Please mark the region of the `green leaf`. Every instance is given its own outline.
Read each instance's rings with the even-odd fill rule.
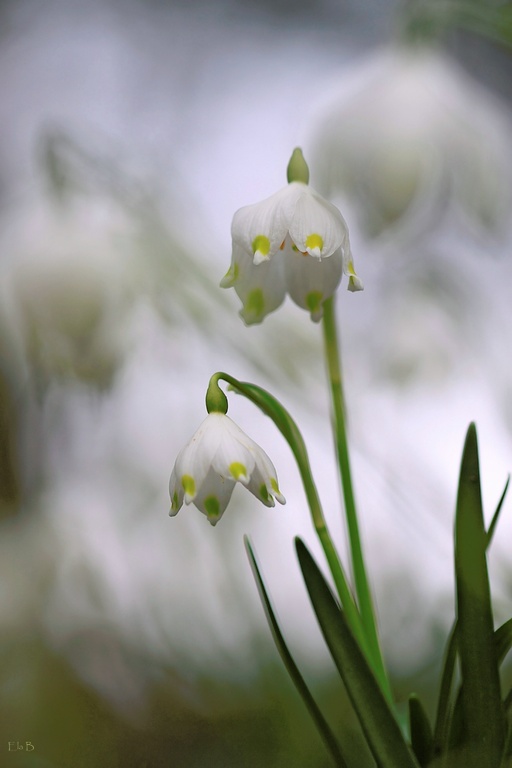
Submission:
[[[434,732],[434,750],[436,754],[443,754],[448,747],[450,731],[450,723],[454,704],[452,698],[452,692],[455,673],[455,667],[457,656],[457,625],[455,621],[450,633],[446,647],[440,686]]]
[[[269,598],[256,558],[254,551],[248,537],[244,536],[244,543],[263,607],[276,647],[293,682],[304,702],[325,744],[334,760],[335,764],[341,768],[348,768],[348,764],[343,755],[338,743],[307,686],[287,646],[281,631]]]
[[[339,606],[316,563],[303,542],[297,537],[296,548],[299,562],[312,604],[325,640],[343,681],[368,743],[379,768],[418,768],[418,764],[403,737],[399,726],[351,630],[343,612]]]
[[[408,701],[409,709],[409,717],[411,741],[412,747],[421,768],[426,767],[432,759],[434,754],[434,741],[431,726],[427,715],[420,700],[415,694],[411,694]]]
[[[497,629],[494,634],[496,659],[499,665],[501,664],[512,646],[512,617]]]
[[[486,535],[486,548],[488,548],[492,540],[494,533],[503,505],[508,489],[510,481],[510,474],[508,477],[503,491],[497,506]]]
[[[512,728],[509,728],[507,736],[501,764],[500,763],[500,768],[512,768]]]
[[[504,717],[501,699],[499,673],[495,650],[493,620],[486,556],[486,535],[483,518],[477,438],[475,424],[469,424],[461,464],[455,522],[455,563],[457,606],[457,640],[463,684],[461,690],[464,729],[463,744],[468,756],[468,765],[477,768],[498,768],[504,743],[505,731]]]
[[[464,682],[462,682],[458,690],[454,704],[449,713],[447,713],[444,723],[443,733],[444,739],[441,750],[436,741],[436,754],[460,748],[464,744],[465,736],[463,704],[464,700]],[[494,645],[497,664],[501,664],[512,644],[512,619],[501,626],[494,634]],[[454,629],[454,640],[457,635]],[[506,711],[506,700],[503,707]],[[453,644],[455,649],[456,643]]]
[[[452,693],[457,655],[457,622],[455,621],[449,634],[445,652],[439,692],[434,734],[435,753],[440,754],[446,751],[450,737],[451,719],[453,714],[454,704]],[[495,634],[496,651],[498,655],[498,664],[502,661],[512,644],[512,623],[506,622]],[[509,474],[503,491],[486,534],[486,549],[490,546],[509,486],[510,480]],[[506,650],[501,648],[503,644],[507,645]]]

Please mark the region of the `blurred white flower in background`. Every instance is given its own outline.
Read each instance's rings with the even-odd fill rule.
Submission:
[[[510,146],[512,121],[506,106],[447,57],[435,49],[422,46],[384,48],[347,76],[341,91],[331,98],[325,115],[317,122],[313,168],[317,169],[317,187],[328,196],[339,195],[352,202],[363,229],[373,237],[388,231],[403,231],[415,235],[435,229],[446,209],[462,217],[468,230],[476,233],[506,226],[512,201],[512,168]]]
[[[117,228],[127,226],[113,210],[103,211],[92,203],[88,205],[67,209],[41,203],[36,212],[31,206],[27,216],[22,212],[11,221],[2,236],[1,290],[2,298],[12,335],[27,363],[45,380],[53,377],[75,379],[101,387],[108,384],[125,357],[129,342],[129,327],[127,323],[132,306],[136,274],[131,256],[116,244]]]

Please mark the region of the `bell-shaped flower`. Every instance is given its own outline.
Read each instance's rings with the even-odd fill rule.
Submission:
[[[285,499],[279,490],[275,468],[266,453],[225,414],[213,411],[208,415],[187,445],[182,449],[177,458],[171,475],[169,487],[171,502],[170,516],[175,516],[184,503],[192,503],[206,516],[212,525],[216,524],[226,509],[236,483],[241,483],[268,507],[275,506],[275,500],[284,505]]]
[[[506,107],[448,58],[432,47],[412,45],[383,49],[344,78],[342,86],[319,119],[316,137],[315,167],[318,171],[316,181],[322,191],[352,205],[368,235],[375,236],[394,227],[415,236],[434,227],[446,212],[452,213],[470,229],[487,229],[507,224],[512,198],[510,137],[511,121]]]
[[[287,186],[261,202],[241,208],[235,213],[231,227],[233,245],[231,266],[221,282],[221,287],[234,287],[243,304],[241,315],[247,324],[261,322],[268,313],[278,308],[288,293],[296,304],[310,311],[313,320],[318,321],[322,317],[324,301],[332,295],[339,285],[343,273],[349,277],[348,290],[362,290],[362,283],[356,275],[351,254],[348,227],[340,211],[302,181],[291,181]]]

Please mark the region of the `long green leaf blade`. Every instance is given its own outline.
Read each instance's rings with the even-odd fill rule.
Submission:
[[[432,731],[428,717],[419,698],[413,693],[408,699],[410,731],[412,748],[421,768],[426,768],[433,758],[434,752],[434,743]]]
[[[434,732],[434,748],[435,754],[442,754],[447,748],[449,740],[450,722],[454,704],[452,694],[453,683],[455,674],[455,667],[457,656],[457,623],[455,622],[450,632],[446,647],[438,699],[436,718]]]
[[[278,651],[289,674],[296,688],[303,700],[318,730],[336,765],[340,768],[348,768],[348,764],[345,759],[338,743],[305,682],[286,644],[273,609],[251,543],[246,535],[244,541],[246,550],[267,620]]]
[[[496,630],[494,635],[495,643],[495,650],[498,663],[500,665],[511,648],[512,646],[512,618],[508,620]]]
[[[454,705],[452,693],[457,655],[457,623],[455,619],[447,640],[438,699],[434,734],[435,754],[441,754],[447,749],[450,733],[450,726]],[[509,628],[508,623],[496,630],[495,637],[499,664],[502,660],[512,645],[512,619]],[[487,531],[486,538],[486,548],[489,549],[510,483],[510,475],[509,475]],[[501,644],[507,644],[505,649],[501,650]]]
[[[466,438],[461,465],[456,509],[455,532],[455,562],[457,605],[457,640],[462,676],[462,706],[464,718],[464,748],[467,753],[468,765],[480,768],[495,768],[499,766],[505,735],[504,718],[501,700],[499,673],[495,649],[493,619],[486,556],[486,535],[483,518],[477,438],[475,424],[470,424]]]
[[[303,542],[296,538],[296,548],[300,565],[309,595],[322,632],[360,722],[367,741],[379,768],[418,768],[418,765],[403,737],[397,722],[345,618],[319,568]]]
[[[497,506],[486,535],[486,547],[488,548],[492,540],[497,523],[503,506],[510,482],[510,474],[507,478],[505,486]]]

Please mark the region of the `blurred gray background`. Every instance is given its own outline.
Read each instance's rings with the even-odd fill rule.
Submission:
[[[293,552],[293,537],[300,534],[321,559],[293,460],[272,424],[243,399],[230,395],[230,415],[272,456],[288,505],[268,510],[238,487],[221,522],[214,530],[193,506],[169,519],[167,485],[176,454],[204,418],[204,396],[210,374],[220,369],[274,391],[304,430],[320,492],[339,548],[347,552],[330,432],[320,328],[289,301],[257,327],[243,327],[236,295],[217,286],[230,261],[230,222],[235,209],[270,195],[285,183],[286,165],[294,146],[302,145],[316,188],[336,201],[349,224],[357,270],[366,285],[361,294],[337,293],[357,501],[385,650],[399,700],[413,687],[429,699],[453,612],[452,525],[459,460],[467,424],[474,419],[479,429],[485,510],[490,518],[512,465],[511,278],[512,124],[511,95],[512,48],[492,38],[485,24],[459,24],[442,10],[432,21],[424,3],[260,0],[198,2],[123,0],[79,2],[14,0],[0,3],[0,750],[31,741],[36,749],[7,755],[10,765],[68,768],[102,766],[325,766],[329,760],[278,660],[243,550],[242,534],[250,534],[291,648],[331,720],[357,754],[361,741],[313,619]],[[508,500],[490,560],[498,620],[511,616],[510,504]]]

